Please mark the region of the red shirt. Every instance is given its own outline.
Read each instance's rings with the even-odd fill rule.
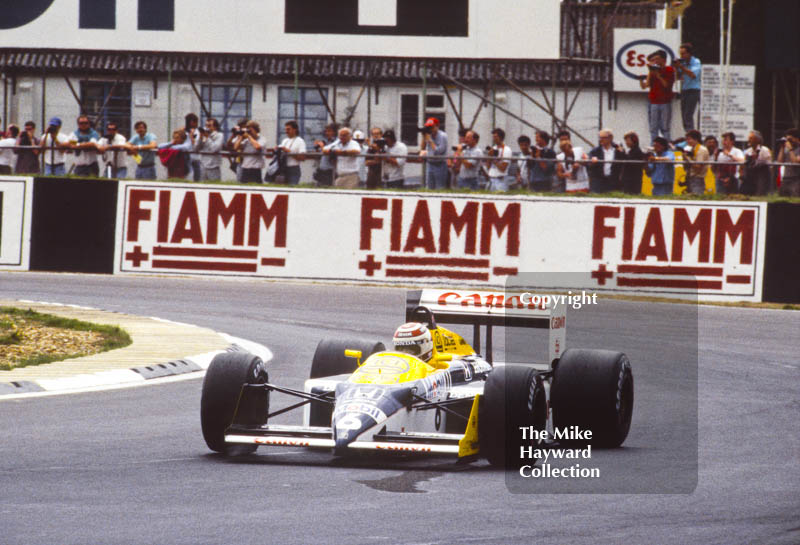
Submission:
[[[667,86],[662,85],[658,78],[654,77],[652,78],[649,92],[649,100],[651,104],[665,104],[670,103],[673,97],[672,89],[675,79],[675,71],[673,67],[669,66],[664,66],[659,73],[667,82]]]

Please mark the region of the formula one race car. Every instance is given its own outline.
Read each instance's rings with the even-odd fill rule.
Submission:
[[[585,443],[615,448],[624,442],[630,427],[634,397],[631,365],[624,353],[601,350],[564,349],[566,333],[565,305],[535,304],[530,300],[501,293],[425,290],[408,293],[405,323],[394,336],[395,350],[386,350],[382,342],[322,340],[317,347],[303,392],[271,384],[262,359],[243,351],[217,355],[209,366],[202,388],[201,421],[204,438],[211,450],[229,454],[254,451],[260,445],[323,448],[338,456],[365,450],[454,455],[462,462],[482,456],[495,466],[519,462],[520,446],[543,447],[550,441]],[[549,358],[542,363],[503,364],[492,361],[492,327],[549,328]],[[268,422],[276,415],[303,407],[303,426],[274,425]],[[270,413],[270,393],[286,394],[299,398],[299,402]],[[474,341],[470,346],[459,334],[441,327],[440,323],[472,324]],[[481,357],[481,325],[486,332],[486,357]]]

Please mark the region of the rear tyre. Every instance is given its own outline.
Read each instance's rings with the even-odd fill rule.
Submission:
[[[545,393],[542,380],[533,367],[522,365],[497,366],[488,376],[479,408],[478,429],[480,452],[492,465],[512,469],[518,468],[521,464],[521,447],[537,447],[540,441],[533,439],[528,427],[532,426],[535,431],[545,430],[547,412]],[[525,427],[527,435],[523,441],[520,427]]]
[[[344,356],[345,349],[360,350],[362,353],[361,363],[372,354],[385,350],[385,345],[381,342],[358,340],[323,339],[318,344],[312,361],[310,379],[320,378],[353,373],[358,367],[357,359]],[[332,407],[325,403],[311,402],[309,412],[309,425],[327,427],[331,425]]]
[[[263,384],[268,382],[268,374],[261,358],[246,352],[228,352],[215,356],[206,373],[203,384],[201,399],[201,426],[204,438],[209,448],[216,452],[232,455],[248,453],[256,451],[257,445],[227,445],[224,440],[225,430],[231,425],[240,397],[243,384]],[[242,402],[240,409],[241,416],[250,424],[265,423],[269,408],[269,393],[265,391]]]
[[[601,350],[569,349],[563,354],[554,370],[551,392],[551,404],[553,412],[554,426],[559,429],[575,426],[582,431],[592,430],[592,437],[589,443],[598,447],[613,448],[619,447],[626,439],[631,425],[634,397],[634,385],[631,364],[626,355],[620,352]],[[586,443],[586,441],[571,441],[575,443]]]

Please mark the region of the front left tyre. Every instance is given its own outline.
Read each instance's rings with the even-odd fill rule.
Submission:
[[[257,445],[227,445],[224,440],[225,432],[232,422],[239,406],[237,420],[253,425],[266,423],[269,407],[269,396],[265,389],[254,390],[246,396],[242,396],[244,384],[264,384],[268,382],[268,374],[263,361],[258,356],[245,352],[228,352],[216,355],[207,370],[203,383],[201,399],[201,427],[204,438],[209,448],[213,451],[229,455],[249,453],[256,450]]]

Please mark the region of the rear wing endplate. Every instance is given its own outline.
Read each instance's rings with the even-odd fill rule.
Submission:
[[[492,326],[549,329],[548,361],[550,365],[559,358],[566,348],[566,305],[554,303],[554,298],[535,295],[528,292],[498,292],[459,290],[424,289],[407,292],[406,311],[406,321],[419,321],[419,315],[414,310],[421,305],[431,310],[437,323],[473,325],[473,348],[480,353],[480,326],[486,326],[487,335],[486,350],[487,360],[492,363]]]

